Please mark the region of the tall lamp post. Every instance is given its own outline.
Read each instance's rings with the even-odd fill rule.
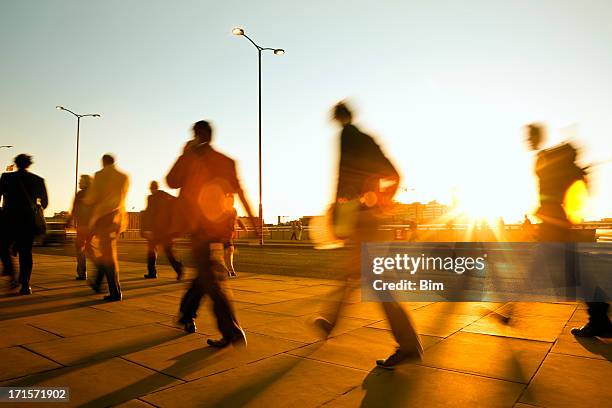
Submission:
[[[263,213],[262,194],[262,120],[261,97],[262,86],[261,85],[261,79],[262,75],[261,70],[261,60],[263,51],[271,51],[276,55],[282,55],[286,52],[283,49],[262,47],[257,44],[248,36],[247,36],[243,28],[238,27],[232,28],[232,34],[245,37],[251,43],[255,46],[258,52],[258,63],[259,79],[258,83],[259,93],[258,97],[259,107],[259,136],[258,149],[259,171],[259,216],[261,236],[260,237],[260,245],[263,245],[264,241],[263,235],[264,227]]]
[[[73,115],[77,118],[76,146],[76,154],[75,177],[75,188],[74,186],[75,193],[75,197],[78,190],[78,172],[79,154],[80,132],[80,122],[81,118],[86,117],[100,117],[100,114],[94,113],[96,114],[78,114],[74,112],[69,109],[62,106],[56,106],[56,109],[68,112]]]

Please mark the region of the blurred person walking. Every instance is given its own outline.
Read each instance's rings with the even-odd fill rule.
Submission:
[[[157,247],[161,246],[177,276],[177,280],[181,279],[183,275],[183,266],[181,262],[176,259],[173,250],[173,235],[170,230],[171,217],[174,211],[176,201],[176,197],[164,191],[160,190],[157,181],[150,182],[150,194],[147,199],[147,207],[143,213],[143,234],[147,241],[147,265],[148,273],[143,276],[147,279],[153,279],[157,278],[156,262],[157,262]]]
[[[38,235],[44,234],[46,229],[43,211],[48,205],[48,197],[44,179],[28,171],[33,162],[32,157],[26,154],[20,154],[14,158],[14,162],[18,171],[10,173],[3,173],[0,177],[0,197],[2,201],[3,230],[0,234],[0,256],[3,266],[3,274],[11,278],[11,286],[16,287],[21,284],[20,294],[25,295],[31,294],[30,281],[33,266],[32,249],[34,238]],[[19,256],[19,281],[15,281],[15,274],[13,262],[11,256],[11,251],[17,252]]]
[[[334,107],[333,118],[342,128],[340,139],[340,155],[336,199],[333,209],[334,231],[339,238],[348,239],[352,246],[352,261],[346,272],[347,285],[338,287],[335,294],[337,301],[335,310],[317,318],[314,323],[329,336],[335,326],[340,312],[347,302],[350,293],[348,280],[359,280],[361,274],[359,269],[362,243],[380,240],[379,228],[381,215],[391,204],[400,182],[399,174],[371,136],[365,134],[352,124],[352,111],[342,102]],[[385,301],[394,296],[388,292],[377,292],[381,297],[381,304],[398,346],[395,352],[386,359],[377,360],[377,366],[384,368],[391,368],[402,362],[421,358],[423,351],[422,345],[409,316],[397,301]],[[382,180],[387,181],[388,188],[381,188]]]
[[[564,207],[564,202],[567,192],[574,183],[581,181],[587,183],[586,171],[575,164],[578,153],[576,148],[569,143],[563,143],[547,149],[541,149],[545,139],[545,129],[543,125],[534,123],[526,126],[527,141],[531,150],[537,152],[535,172],[539,182],[539,195],[540,205],[536,214],[542,221],[539,227],[538,236],[538,242],[549,242],[566,243],[565,254],[565,281],[561,285],[566,287],[575,294],[575,288],[577,284],[576,267],[576,254],[574,240],[571,229],[572,223]],[[609,305],[605,302],[592,302],[586,302],[588,308],[589,320],[587,324],[580,328],[572,328],[571,333],[579,337],[612,336],[612,324],[608,316]]]
[[[121,232],[125,229],[126,220],[125,201],[129,185],[129,179],[127,175],[116,169],[114,157],[106,153],[102,158],[102,169],[95,173],[93,182],[84,199],[84,203],[93,206],[89,226],[93,240],[93,255],[97,270],[95,279],[91,284],[92,289],[98,294],[101,290],[102,280],[106,277],[108,284],[109,295],[105,296],[103,300],[112,301],[120,301],[122,297],[119,276],[119,268],[117,256],[117,241]]]
[[[91,177],[88,175],[81,175],[79,182],[79,190],[76,194],[73,203],[71,213],[66,225],[74,225],[76,230],[75,245],[77,264],[76,273],[76,280],[87,280],[86,265],[86,253],[91,251],[91,237],[89,228],[89,224],[92,212],[92,206],[85,203],[85,198],[91,185]]]
[[[251,209],[238,180],[235,161],[217,151],[211,146],[212,129],[208,121],[199,121],[193,125],[194,139],[185,146],[184,153],[179,157],[167,176],[167,184],[172,188],[180,188],[179,201],[181,208],[178,210],[188,218],[187,228],[191,235],[193,255],[197,271],[197,276],[181,300],[179,321],[187,332],[196,332],[195,319],[203,296],[209,296],[213,303],[213,310],[222,338],[217,340],[208,338],[207,342],[210,346],[222,348],[231,344],[246,345],[246,336],[237,320],[231,301],[223,282],[227,277],[228,271],[224,264],[223,242],[229,234],[230,220],[234,217],[233,206],[233,195],[237,193],[254,227],[255,223]]]
[[[231,214],[228,218],[228,235],[223,242],[224,248],[224,256],[225,264],[228,270],[228,277],[237,277],[237,273],[235,269],[233,259],[234,261],[235,247],[234,240],[236,237],[236,223],[242,229],[246,231],[246,227],[240,218],[238,217],[237,212],[234,206],[234,195],[230,194],[228,197],[228,202],[231,203]]]

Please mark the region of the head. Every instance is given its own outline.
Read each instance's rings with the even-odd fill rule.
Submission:
[[[150,185],[150,189],[151,193],[153,193],[159,190],[159,186],[157,181],[151,181]]]
[[[102,166],[105,167],[113,165],[115,162],[115,160],[113,156],[109,154],[106,154],[102,156]]]
[[[84,190],[90,187],[91,183],[91,177],[88,175],[81,175],[79,181],[79,188],[83,190]]]
[[[333,119],[343,126],[349,125],[352,121],[352,112],[348,107],[345,102],[341,101],[333,107],[332,115]]]
[[[206,121],[203,120],[196,122],[193,126],[194,137],[198,139],[200,143],[209,143],[212,138],[212,129],[210,123]]]
[[[534,151],[539,150],[544,142],[545,138],[545,129],[544,125],[537,123],[532,123],[525,126],[526,140],[529,146],[530,150]]]
[[[32,157],[32,156],[25,154],[22,153],[15,157],[14,162],[18,169],[19,170],[25,170],[29,168],[33,162]]]

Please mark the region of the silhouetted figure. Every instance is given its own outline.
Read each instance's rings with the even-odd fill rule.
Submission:
[[[121,232],[125,229],[126,220],[125,201],[129,185],[129,180],[128,176],[116,169],[114,157],[106,153],[102,158],[102,170],[95,173],[93,182],[83,202],[92,206],[92,213],[89,225],[93,238],[94,260],[97,270],[96,278],[91,285],[93,290],[99,293],[101,289],[102,280],[106,277],[108,283],[109,295],[103,298],[108,301],[120,301],[122,296],[119,278],[119,269],[117,255],[117,241]]]
[[[157,182],[153,180],[150,184],[150,189],[151,193],[147,200],[147,207],[144,213],[144,219],[143,219],[145,234],[148,243],[147,256],[147,264],[148,272],[144,277],[149,279],[153,279],[157,278],[156,262],[157,260],[157,247],[161,246],[165,253],[171,266],[177,274],[177,280],[180,280],[183,274],[183,264],[175,258],[173,251],[173,236],[169,228],[172,214],[176,206],[176,198],[170,194],[160,190]]]
[[[35,236],[43,232],[38,230],[37,221],[37,214],[40,210],[39,205],[43,209],[48,206],[48,198],[44,179],[28,171],[32,161],[31,155],[20,154],[13,159],[18,171],[10,173],[3,173],[0,178],[0,195],[2,201],[4,224],[0,246],[0,256],[3,266],[3,274],[11,277],[12,282],[11,286],[16,287],[14,266],[11,257],[11,249],[19,254],[19,284],[21,284],[20,294],[31,294],[32,292],[29,284],[33,265],[32,254],[32,247]]]
[[[546,149],[540,150],[544,140],[544,129],[542,125],[536,124],[531,124],[526,126],[528,143],[531,149],[538,152],[535,168],[535,172],[539,182],[539,188],[540,206],[535,214],[543,221],[539,229],[538,240],[544,242],[562,242],[571,243],[573,239],[570,228],[572,224],[567,215],[563,206],[566,193],[572,184],[578,181],[586,181],[586,172],[576,165],[577,151],[571,144],[565,143]],[[570,331],[576,336],[583,337],[591,337],[612,334],[612,325],[607,314],[609,306],[606,302],[586,302],[588,307],[589,322],[581,328],[574,328]],[[576,285],[575,268],[575,248],[569,243],[569,247],[565,252],[566,274],[566,285],[570,287]]]
[[[334,107],[333,117],[342,127],[340,139],[340,159],[336,199],[334,210],[334,229],[340,238],[351,239],[353,246],[353,261],[347,273],[347,283],[349,279],[359,280],[360,275],[359,264],[361,244],[368,241],[376,241],[380,234],[379,230],[380,218],[384,209],[390,206],[399,185],[399,175],[372,137],[363,133],[352,124],[352,113],[345,104],[340,103]],[[410,359],[420,359],[423,349],[418,336],[408,315],[396,301],[381,303],[398,346],[397,351],[384,360],[378,360],[377,365],[384,368],[390,368],[403,361]],[[328,334],[332,331],[337,321],[340,310],[347,303],[345,298],[349,293],[347,286],[338,288],[336,296],[341,297],[334,312],[316,319],[315,323]],[[342,207],[355,209],[352,216],[341,214],[347,212]],[[388,186],[385,190],[380,187],[382,179],[388,181]],[[338,224],[352,224],[351,228],[339,228]]]
[[[236,233],[236,223],[241,229],[246,230],[244,223],[238,217],[236,209],[234,207],[234,199],[233,194],[228,196],[228,200],[232,206],[231,210],[232,214],[228,218],[228,230],[229,234],[223,242],[224,248],[224,256],[225,264],[228,270],[228,277],[236,277],[237,275],[233,262],[235,250],[234,240]]]
[[[79,186],[80,190],[76,193],[73,203],[72,210],[66,225],[74,224],[76,231],[75,243],[76,257],[77,259],[76,280],[87,280],[86,265],[86,252],[90,252],[91,248],[91,237],[89,228],[89,224],[92,212],[92,206],[84,202],[85,198],[91,184],[91,177],[88,175],[81,175],[79,182]]]
[[[290,240],[297,240],[298,228],[297,221],[291,221],[291,228],[292,234],[291,232]]]
[[[227,269],[224,264],[223,243],[229,233],[230,219],[235,216],[233,210],[233,201],[227,197],[237,193],[253,225],[255,225],[251,209],[238,180],[235,163],[232,159],[218,152],[211,146],[212,130],[209,123],[205,121],[199,121],[193,125],[194,139],[185,146],[184,152],[178,159],[167,176],[167,184],[172,188],[180,188],[179,202],[184,207],[179,210],[186,214],[189,220],[188,228],[191,234],[194,260],[196,264],[197,276],[181,301],[179,321],[188,333],[196,331],[195,319],[202,297],[209,296],[213,303],[213,309],[222,338],[218,340],[208,339],[207,344],[216,347],[225,347],[231,344],[246,344],[246,337],[236,318],[232,304],[220,281],[227,278]]]

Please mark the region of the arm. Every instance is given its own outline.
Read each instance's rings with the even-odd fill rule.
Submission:
[[[179,188],[183,187],[188,164],[188,157],[189,153],[187,152],[179,157],[166,177],[166,181],[169,187],[174,188]]]
[[[46,187],[45,183],[43,179],[41,179],[41,184],[40,199],[40,203],[43,209],[47,208],[49,203],[48,200],[48,196]]]

